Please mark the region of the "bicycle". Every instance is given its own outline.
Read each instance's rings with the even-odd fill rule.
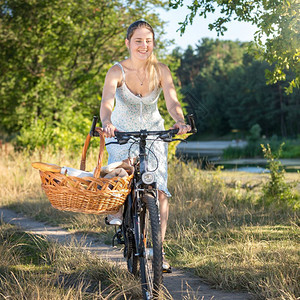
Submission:
[[[124,244],[124,254],[129,272],[136,276],[140,274],[142,287],[143,299],[151,299],[158,298],[161,293],[163,278],[162,266],[163,262],[162,240],[161,235],[159,205],[157,185],[155,181],[154,173],[148,170],[146,141],[148,137],[155,137],[154,141],[170,142],[183,139],[173,139],[179,129],[172,129],[161,131],[151,131],[143,130],[131,132],[115,132],[117,142],[110,142],[105,145],[113,143],[122,145],[130,142],[139,144],[139,154],[133,165],[135,170],[132,185],[132,189],[124,204],[123,217],[123,221],[113,238],[112,244],[115,245],[115,238],[119,244]],[[196,133],[195,123],[192,115],[188,115],[188,119],[191,126],[191,133]],[[96,116],[94,118],[90,135],[95,136],[100,135],[94,130],[97,122]],[[140,267],[138,271],[138,261]]]

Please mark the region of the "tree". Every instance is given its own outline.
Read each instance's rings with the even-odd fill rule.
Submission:
[[[289,84],[285,92],[292,93],[294,88],[300,88],[300,4],[299,0],[256,0],[252,1],[246,0],[198,0],[191,3],[193,4],[187,6],[190,12],[183,21],[179,23],[181,33],[184,33],[186,27],[191,24],[197,15],[206,18],[207,14],[212,13],[219,9],[222,16],[216,19],[215,22],[209,25],[210,30],[215,29],[219,35],[223,35],[226,30],[226,23],[234,20],[249,22],[256,25],[259,28],[255,35],[256,54],[274,67],[266,72],[268,83],[273,84],[286,79],[286,71],[289,70],[294,74],[289,80]],[[185,0],[169,0],[169,6],[176,10],[184,5]],[[266,36],[265,42],[263,41]]]
[[[188,110],[194,113],[197,119],[197,126],[199,133],[207,131],[208,129],[212,131],[216,134],[226,134],[230,129],[228,121],[224,112],[226,105],[223,94],[230,76],[232,70],[242,64],[245,44],[236,42],[215,40],[205,38],[197,45],[195,51],[190,45],[182,55],[181,62],[181,67],[177,70],[177,74],[182,84],[182,91],[185,96],[185,100],[188,104]]]
[[[98,114],[101,98],[101,92],[106,72],[114,62],[120,60],[128,53],[124,42],[127,26],[135,20],[144,18],[152,24],[159,37],[161,32],[163,23],[158,16],[152,13],[153,7],[166,5],[165,0],[151,0],[144,3],[138,0],[92,0],[88,1],[78,0],[61,1],[57,0],[0,0],[0,130],[10,133],[20,133],[19,141],[23,146],[27,144],[31,147],[50,144],[58,148],[82,145],[83,137],[87,132],[93,115]],[[162,43],[158,40],[158,49]]]
[[[182,92],[185,96],[184,101],[188,103],[187,110],[194,113],[199,134],[210,133],[217,135],[223,135],[228,133],[233,129],[238,129],[242,133],[248,132],[256,123],[262,128],[262,134],[269,137],[273,135],[296,137],[299,133],[300,125],[299,120],[300,116],[299,101],[300,90],[296,88],[290,96],[283,93],[287,83],[279,82],[267,85],[264,78],[266,69],[270,68],[267,62],[257,60],[247,53],[248,43],[215,40],[206,38],[196,45],[194,50],[190,45],[182,54],[176,48],[173,55],[181,60],[181,66],[177,70],[177,76],[182,85]],[[287,71],[287,76],[291,75]]]

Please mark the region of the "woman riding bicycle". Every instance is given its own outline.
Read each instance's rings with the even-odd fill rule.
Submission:
[[[103,90],[100,112],[100,116],[106,137],[106,142],[110,142],[114,135],[115,130],[122,131],[132,131],[144,129],[151,130],[164,130],[164,122],[158,110],[157,103],[162,90],[168,111],[175,122],[172,128],[178,128],[178,134],[185,134],[191,129],[190,126],[185,124],[183,112],[177,97],[170,70],[167,66],[157,61],[153,52],[155,45],[155,35],[152,26],[144,21],[140,20],[135,22],[128,27],[125,43],[129,51],[129,57],[111,67],[107,73]],[[167,188],[167,154],[168,148],[167,143],[162,142],[153,144],[149,152],[149,164],[154,169],[159,191],[160,212],[161,224],[162,242],[164,239],[167,226],[168,214],[168,199],[171,195]],[[128,158],[128,154],[129,144],[121,145],[112,144],[106,147],[109,155],[108,164],[115,162],[124,160]],[[112,225],[120,225],[122,221],[122,213],[108,216],[108,222]],[[171,267],[164,261],[164,270]],[[131,149],[133,153],[137,153],[138,149]],[[151,158],[151,154],[155,156],[157,160]]]

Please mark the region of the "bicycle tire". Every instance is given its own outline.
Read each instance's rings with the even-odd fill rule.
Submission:
[[[124,237],[125,243],[124,252],[124,256],[127,262],[127,268],[129,272],[136,276],[138,273],[138,257],[134,254],[136,254],[136,247],[135,240],[133,232],[133,224],[130,207],[127,206],[126,209],[124,216],[123,227]],[[128,198],[127,201],[129,200]],[[130,203],[131,205],[131,200]]]
[[[136,248],[134,238],[132,234],[131,233],[129,237],[128,235],[129,242],[128,243],[127,265],[128,271],[134,275],[136,276],[138,273],[138,258],[135,254],[136,252]]]
[[[146,299],[157,299],[161,292],[163,278],[162,271],[162,246],[161,229],[159,211],[158,206],[156,203],[156,198],[151,194],[146,194],[143,199],[146,205],[146,209],[143,210],[141,214],[141,245],[140,268],[142,288],[143,298]]]

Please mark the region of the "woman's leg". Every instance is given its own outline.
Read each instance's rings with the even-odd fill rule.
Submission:
[[[164,242],[165,235],[166,231],[168,218],[169,212],[169,208],[168,199],[165,193],[161,191],[159,191],[160,211],[161,224],[162,242]],[[170,264],[166,261],[164,253],[163,252],[163,265],[162,265],[164,274],[165,273],[171,273],[172,271]],[[163,251],[164,252],[164,248]]]
[[[169,209],[168,198],[164,192],[160,191],[159,190],[158,198],[159,196],[160,206],[160,212],[161,224],[162,242],[164,241],[166,231],[167,227],[168,216],[169,214]]]

